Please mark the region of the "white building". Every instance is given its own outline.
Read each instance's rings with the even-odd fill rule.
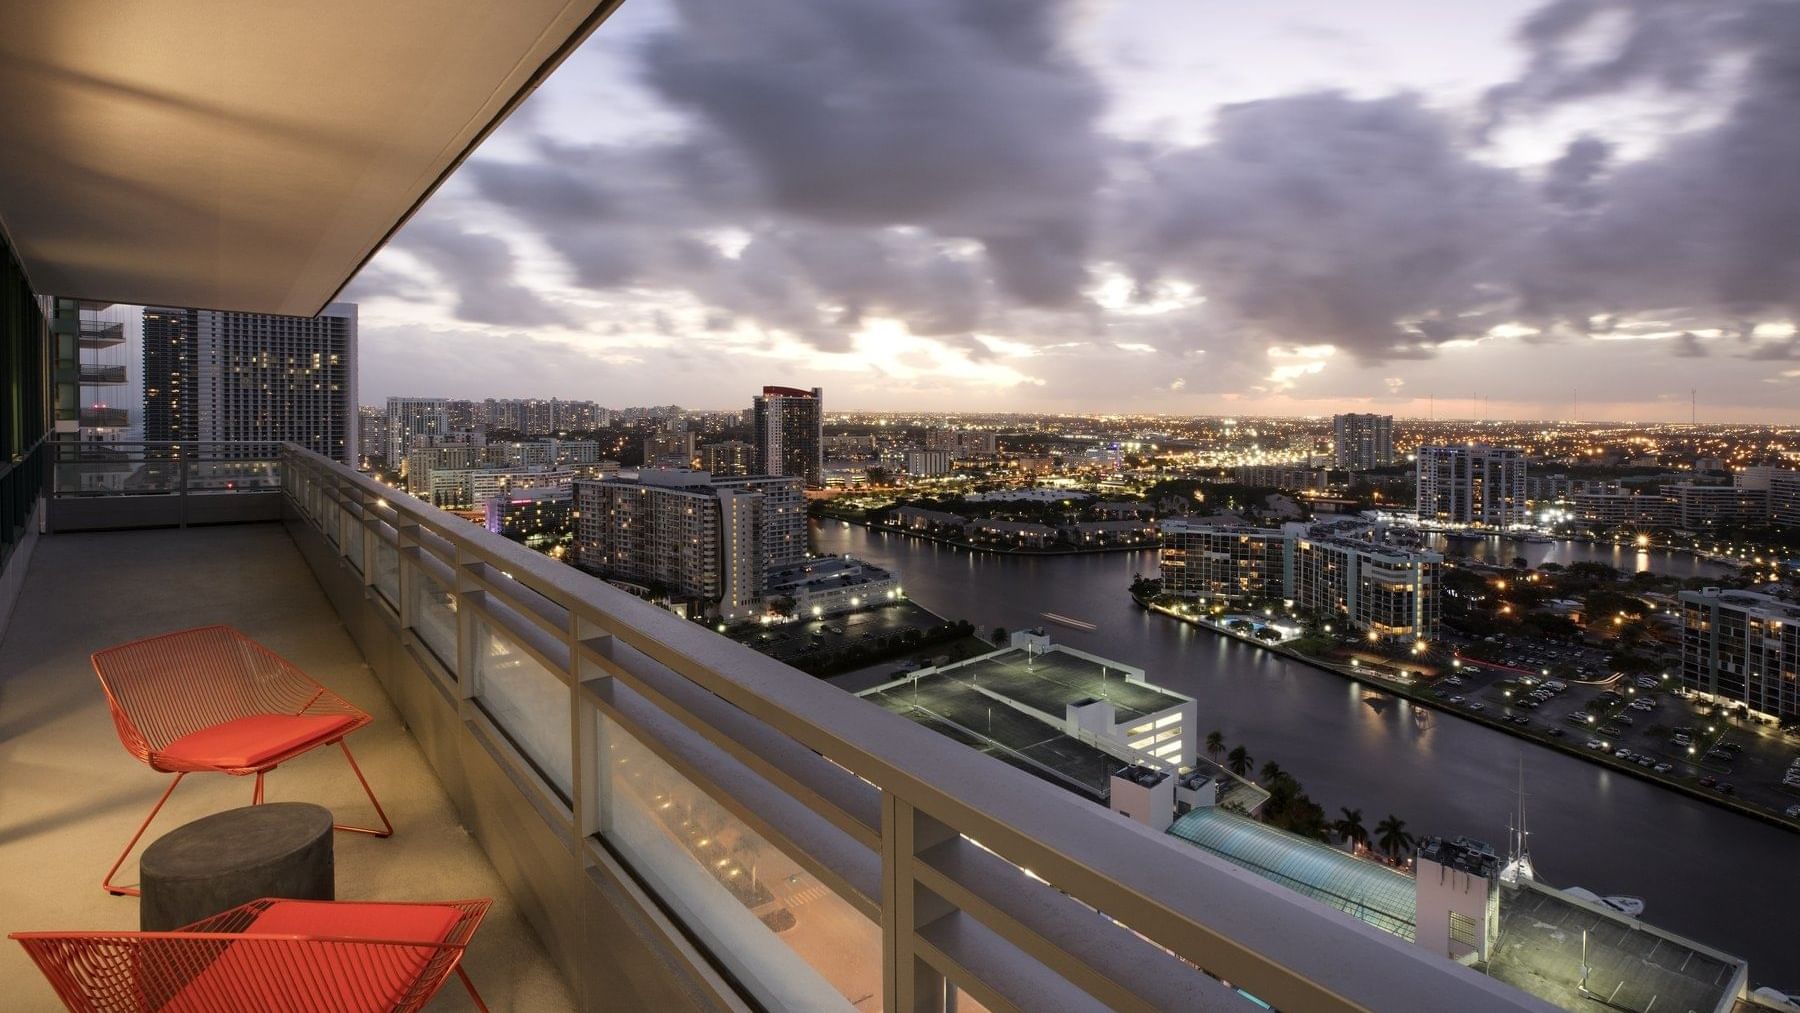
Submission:
[[[1417,452],[1416,507],[1418,519],[1430,523],[1489,527],[1504,529],[1529,523],[1528,504],[1526,492],[1527,460],[1523,452],[1515,448],[1472,444],[1448,446],[1421,446]]]
[[[1682,683],[1686,690],[1719,703],[1739,704],[1768,719],[1790,722],[1800,718],[1800,605],[1760,592],[1708,588],[1680,592],[1683,622]]]

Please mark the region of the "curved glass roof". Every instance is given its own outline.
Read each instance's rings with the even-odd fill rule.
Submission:
[[[1254,873],[1411,941],[1415,936],[1416,900],[1414,880],[1405,874],[1347,854],[1335,848],[1214,807],[1198,808],[1177,819],[1168,832]]]

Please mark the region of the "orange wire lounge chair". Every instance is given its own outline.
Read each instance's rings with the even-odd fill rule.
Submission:
[[[491,903],[487,900],[428,903],[343,902],[260,899],[170,932],[13,932],[68,1008],[79,1013],[211,1013],[228,1010],[268,1010],[346,1013],[419,1010],[434,996],[454,969],[479,1010],[487,1010],[459,961]]]
[[[103,888],[115,895],[138,895],[138,888],[113,885],[112,879],[180,781],[189,773],[207,771],[256,776],[252,805],[264,801],[264,775],[282,763],[320,746],[338,745],[381,819],[382,829],[336,824],[335,829],[388,837],[394,830],[343,738],[372,721],[370,716],[317,683],[290,663],[234,628],[220,625],[170,633],[102,650],[92,655],[93,666],[104,689],[120,739],[128,752],[155,770],[176,775],[103,879]]]

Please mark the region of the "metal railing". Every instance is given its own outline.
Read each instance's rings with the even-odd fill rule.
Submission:
[[[279,515],[281,443],[70,441],[48,442],[50,477],[48,525],[51,531],[158,526],[276,519]]]
[[[822,994],[846,1009],[862,989],[885,1010],[944,1010],[966,995],[990,1009],[1253,1009],[1246,995],[1285,1010],[1542,1009],[1537,1000],[1126,819],[692,623],[291,444],[281,452],[279,480],[290,528],[325,586],[349,625],[382,678],[413,680],[388,686],[431,756],[439,734],[472,736],[503,768],[505,826],[476,829],[486,848],[540,832],[569,857],[567,878],[537,849],[528,863],[496,855],[495,866],[582,890],[617,868],[624,896],[678,945],[692,945],[719,990],[718,1005],[805,1006]],[[758,882],[757,852],[718,850],[725,835],[768,845],[764,867],[778,858],[821,884],[869,928],[866,983],[854,980],[859,935],[847,928],[830,965],[792,959],[802,946],[777,909],[792,900]],[[571,978],[596,973],[588,930],[558,919],[556,885],[526,910]],[[430,716],[443,700],[453,709],[452,732]],[[737,917],[718,897],[735,898],[756,918]]]

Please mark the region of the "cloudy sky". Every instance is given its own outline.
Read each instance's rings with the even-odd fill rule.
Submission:
[[[1578,398],[1581,418],[1685,420],[1696,389],[1702,420],[1800,421],[1800,5],[1789,0],[1293,1],[1252,4],[1181,0],[628,0],[366,269],[347,294],[362,303],[363,395],[572,396],[606,403],[740,407],[760,383],[824,386],[832,408],[1314,414],[1359,407],[1410,415],[1568,418]]]

